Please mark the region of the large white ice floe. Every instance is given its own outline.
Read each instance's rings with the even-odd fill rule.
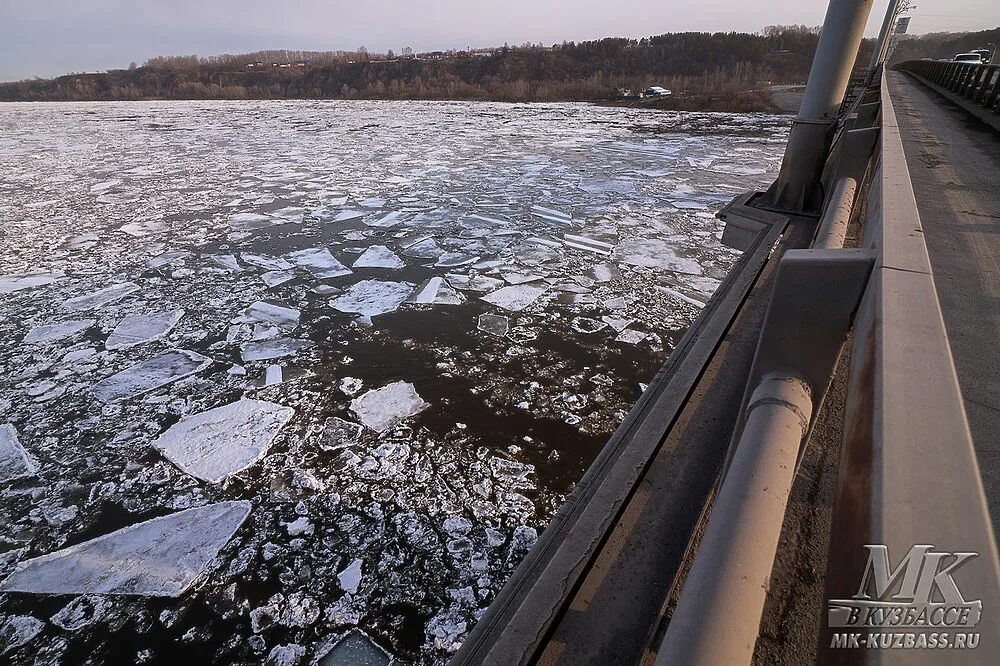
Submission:
[[[392,282],[373,280],[365,280],[354,284],[347,291],[330,301],[330,306],[339,311],[347,313],[355,313],[370,317],[394,311],[408,298],[413,289],[413,285],[405,282]]]
[[[366,249],[364,253],[354,262],[353,268],[379,268],[396,269],[404,267],[405,263],[394,253],[387,247],[383,245],[375,245]]]
[[[409,300],[409,302],[419,304],[448,305],[461,305],[465,300],[461,294],[451,287],[445,279],[441,277],[433,277],[426,281],[415,290]]]
[[[317,279],[328,279],[350,274],[352,271],[336,259],[327,248],[321,247],[302,250],[290,253],[288,257],[295,265],[308,271]]]
[[[93,319],[83,319],[79,320],[73,320],[50,324],[41,325],[33,328],[28,332],[23,340],[26,343],[40,343],[58,341],[74,335],[93,326],[97,321]]]
[[[695,275],[702,275],[702,269],[697,259],[682,257],[677,254],[675,245],[667,241],[654,238],[637,238],[623,242],[614,249],[613,258],[620,263],[647,268],[662,269]]]
[[[241,348],[242,359],[246,362],[275,359],[294,355],[304,349],[312,347],[313,343],[307,340],[283,338],[275,338],[252,341],[245,343]]]
[[[55,552],[20,563],[17,568],[0,586],[0,591],[48,594],[104,594],[177,597],[188,588],[232,537],[250,513],[251,503],[246,501],[227,501],[189,509],[136,524]]]
[[[279,431],[294,416],[294,409],[266,401],[243,399],[233,403],[205,411],[179,421],[153,442],[153,446],[184,472],[204,481],[217,483],[245,469],[264,456]]]
[[[135,314],[125,317],[116,327],[108,338],[105,344],[106,349],[111,350],[132,346],[160,338],[170,331],[180,320],[184,314],[184,310],[175,310],[143,314]]]
[[[107,287],[92,293],[76,297],[66,300],[63,304],[66,308],[77,311],[85,311],[99,308],[105,305],[116,301],[140,289],[138,285],[132,282],[126,282]]]
[[[297,327],[300,317],[300,312],[298,309],[290,308],[262,301],[257,301],[249,306],[243,314],[248,317],[257,321],[271,323],[283,329],[290,331]]]
[[[131,366],[94,384],[90,390],[102,402],[112,402],[151,391],[203,370],[211,364],[212,360],[195,352],[184,350],[170,350]]]
[[[520,284],[502,288],[481,298],[485,301],[504,309],[511,311],[521,311],[533,303],[543,294],[547,291],[547,287],[539,287],[528,284]]]
[[[17,432],[12,424],[0,425],[0,483],[35,475],[37,470],[36,466],[18,440]]]
[[[403,420],[417,414],[430,406],[417,393],[412,383],[398,381],[381,388],[368,391],[351,402],[351,409],[365,426],[379,432],[386,431]]]
[[[11,293],[22,290],[50,284],[64,277],[64,273],[60,271],[54,271],[50,272],[40,272],[25,274],[14,274],[0,275],[0,293]]]

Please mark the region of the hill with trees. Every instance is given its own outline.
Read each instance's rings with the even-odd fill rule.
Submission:
[[[241,55],[160,57],[122,69],[0,84],[0,101],[146,100],[150,99],[472,99],[504,101],[591,101],[608,99],[616,89],[639,90],[656,84],[676,91],[669,103],[698,109],[742,105],[746,111],[767,109],[767,85],[805,82],[818,39],[818,29],[801,26],[771,26],[759,33],[672,33],[641,39],[613,38],[548,46],[528,44],[473,51],[443,52],[403,56],[370,53],[363,47],[351,52],[265,51]]]

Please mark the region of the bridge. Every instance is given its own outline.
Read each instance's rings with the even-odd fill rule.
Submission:
[[[885,68],[900,3],[890,2],[871,61],[860,77],[852,70],[872,0],[832,0],[798,116],[792,127],[781,173],[769,190],[740,195],[718,215],[727,223],[723,242],[743,250],[742,257],[456,655],[453,664],[913,664],[1000,664],[1000,570],[994,531],[1000,523],[1000,138],[1000,66],[921,61]]]

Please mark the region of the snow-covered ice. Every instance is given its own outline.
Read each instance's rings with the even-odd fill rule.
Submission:
[[[34,475],[37,470],[36,466],[20,443],[15,427],[11,424],[2,424],[0,428],[0,483]]]
[[[347,313],[355,313],[370,317],[394,311],[409,297],[413,289],[413,285],[405,282],[391,282],[375,280],[364,280],[350,286],[345,293],[330,301],[330,306],[339,311]]]
[[[247,501],[227,501],[185,510],[136,524],[56,552],[23,562],[0,586],[1,592],[30,592],[48,594],[108,594],[176,597],[183,593],[231,538],[249,514],[252,506]]]
[[[94,384],[90,390],[101,402],[112,402],[139,395],[164,386],[205,369],[211,364],[212,360],[192,351],[184,350],[170,350],[131,366]]]
[[[390,249],[383,245],[376,245],[368,247],[365,251],[352,265],[354,269],[363,268],[379,268],[396,269],[404,267],[405,263],[394,253]]]
[[[269,402],[244,398],[233,403],[211,409],[183,419],[172,426],[153,443],[170,461],[187,473],[204,481],[217,483],[248,467],[262,457],[280,430],[294,416],[294,409]]]
[[[314,277],[321,279],[329,279],[351,274],[351,270],[338,261],[330,252],[328,248],[312,248],[295,252],[288,255],[291,260],[298,266],[312,273]]]
[[[509,311],[519,312],[533,303],[549,289],[545,287],[538,287],[526,284],[504,287],[483,297],[482,300]]]
[[[183,309],[163,312],[148,313],[130,315],[121,320],[109,336],[105,343],[106,349],[113,350],[136,345],[163,337],[180,321],[184,314]]]
[[[370,390],[352,401],[350,407],[364,425],[378,432],[387,430],[403,420],[417,414],[430,406],[417,393],[412,383],[398,381],[377,389]]]

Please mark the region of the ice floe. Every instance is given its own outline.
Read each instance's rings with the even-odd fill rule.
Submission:
[[[386,431],[402,421],[419,413],[430,406],[417,393],[412,383],[397,381],[378,389],[370,390],[351,402],[351,411],[355,413],[364,425],[378,432]]]
[[[0,425],[0,483],[6,482],[35,475],[38,469],[19,441],[16,429],[12,424]]]
[[[249,306],[244,312],[245,316],[258,321],[271,323],[285,330],[289,331],[293,330],[298,326],[301,314],[298,309],[286,307],[262,301],[257,301]]]
[[[136,524],[56,552],[20,563],[17,568],[0,586],[0,591],[51,594],[109,594],[176,597],[183,593],[232,537],[250,513],[251,505],[245,501],[227,501],[184,510]]]
[[[313,248],[290,253],[288,256],[296,265],[310,272],[318,279],[328,279],[351,274],[351,271],[334,257],[327,248]]]
[[[171,350],[140,362],[94,384],[90,390],[101,402],[113,402],[145,393],[156,389],[203,370],[211,364],[212,360],[192,351],[184,350]]]
[[[66,308],[77,311],[84,311],[96,309],[108,304],[119,300],[132,293],[140,290],[139,286],[132,282],[126,282],[104,288],[90,294],[79,296],[66,300],[63,304]]]
[[[413,285],[405,282],[391,282],[375,280],[364,280],[352,285],[341,295],[331,300],[330,305],[336,310],[347,313],[355,313],[365,316],[371,317],[394,311],[409,297],[413,289]]]
[[[296,355],[299,351],[315,346],[309,340],[278,338],[271,339],[255,340],[242,345],[241,350],[242,360],[247,362],[276,359]]]
[[[183,419],[169,428],[152,445],[184,472],[204,481],[218,483],[230,476],[247,468],[263,456],[280,430],[294,416],[294,409],[269,402],[244,398],[236,402],[211,409]]]
[[[60,271],[53,271],[51,272],[42,272],[23,274],[14,274],[0,275],[0,294],[4,294],[51,284],[64,277],[64,273]]]
[[[620,263],[647,268],[655,268],[695,275],[701,275],[703,270],[697,259],[678,256],[676,245],[665,240],[654,238],[638,238],[625,241],[616,247],[613,256]]]
[[[504,309],[511,311],[521,311],[533,303],[549,289],[545,287],[537,287],[526,284],[504,287],[481,298],[485,301]]]
[[[416,289],[408,300],[408,302],[419,304],[448,305],[461,305],[465,300],[461,294],[451,287],[445,279],[440,277],[434,277],[426,281]]]
[[[33,328],[28,332],[23,340],[26,343],[37,343],[52,342],[64,339],[70,337],[95,325],[96,320],[92,319],[81,319],[37,326]]]
[[[118,324],[109,336],[105,343],[106,349],[113,350],[136,345],[160,338],[172,330],[184,315],[184,310],[137,314],[127,316]]]
[[[365,251],[352,265],[354,269],[363,268],[379,268],[396,269],[404,267],[405,263],[394,253],[387,247],[383,245],[376,245],[368,247]]]

